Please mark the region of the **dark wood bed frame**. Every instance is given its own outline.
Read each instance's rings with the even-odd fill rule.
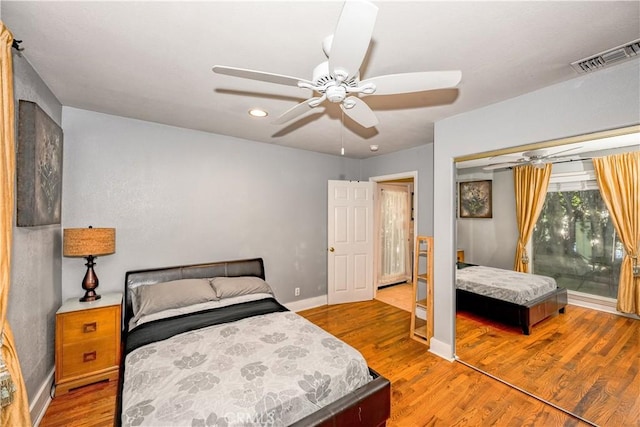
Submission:
[[[318,426],[326,427],[333,426],[367,426],[377,427],[386,425],[386,420],[390,417],[391,395],[391,386],[389,380],[369,368],[373,380],[347,395],[307,416],[292,425],[297,427]],[[131,271],[126,273],[125,282],[125,326],[133,316],[130,291],[132,285],[151,284],[180,279],[221,277],[254,276],[265,279],[264,264],[262,258],[207,263]],[[124,372],[124,356],[120,365],[120,383],[116,409],[116,425],[121,426],[121,410],[122,383]],[[123,335],[123,348],[126,348],[126,331]]]
[[[560,313],[564,313],[567,302],[567,292],[565,288],[558,287],[556,290],[541,296],[524,304],[518,304],[493,298],[483,295],[477,294],[464,290],[456,289],[456,309],[467,311],[508,324],[520,326],[525,335],[530,335],[532,326],[549,317]]]

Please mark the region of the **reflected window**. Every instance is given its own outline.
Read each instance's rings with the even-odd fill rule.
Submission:
[[[619,273],[624,251],[623,246],[618,237],[606,206],[601,196],[593,175],[582,173],[552,178],[542,211],[538,219],[532,238],[533,271],[538,274],[554,277],[559,285],[569,290],[613,299],[617,297]]]

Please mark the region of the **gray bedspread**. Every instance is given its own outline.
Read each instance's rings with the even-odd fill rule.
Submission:
[[[183,333],[167,339],[137,348],[127,355],[122,401],[122,426],[240,426],[255,425],[286,426],[347,394],[371,380],[366,362],[359,352],[295,313],[277,312],[257,316]]]
[[[470,266],[456,271],[456,287],[467,291],[518,304],[523,304],[555,290],[557,286],[556,280],[550,277],[518,272],[491,267],[479,266]]]

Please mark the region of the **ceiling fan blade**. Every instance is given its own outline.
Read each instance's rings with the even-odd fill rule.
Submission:
[[[214,73],[243,78],[279,84],[283,85],[299,87],[298,83],[302,82],[308,84],[313,85],[313,83],[307,80],[288,76],[265,72],[239,68],[216,65],[211,69]]]
[[[523,156],[530,157],[547,158],[551,156],[555,156],[559,154],[564,153],[582,148],[583,147],[574,147],[562,150],[553,152],[549,152],[549,151],[544,149],[536,150],[525,152],[524,151]]]
[[[373,95],[384,95],[408,93],[455,87],[462,79],[461,71],[433,71],[431,72],[419,72],[385,75],[364,80],[360,82],[360,86],[373,83],[377,87]]]
[[[506,154],[507,155],[501,155],[493,156],[489,158],[489,161],[494,161],[497,163],[511,163],[527,161],[523,157]],[[493,164],[495,163],[491,163],[489,164]]]
[[[314,108],[317,102],[321,100],[321,97],[315,97],[306,100],[296,105],[283,113],[278,117],[270,123],[278,125],[283,124],[298,117]],[[310,105],[314,103],[314,106]]]
[[[362,126],[366,128],[374,127],[378,124],[378,120],[376,116],[367,104],[359,98],[355,96],[351,96],[346,98],[344,102],[340,105],[343,111],[353,120]],[[354,105],[349,108],[344,105]]]
[[[551,157],[547,157],[545,160],[548,162],[556,163],[561,162],[565,162],[579,160],[583,160],[585,159],[579,156],[575,155],[574,156],[570,156],[554,157],[556,156]]]
[[[484,167],[483,166],[483,170],[492,170],[510,167],[515,166],[517,166],[524,163],[525,162],[504,162],[506,163],[501,163],[491,164]]]
[[[547,156],[556,156],[559,154],[564,153],[582,148],[580,145],[579,147],[575,147],[558,151],[553,152],[548,154]]]
[[[334,33],[329,54],[329,70],[335,76],[340,77],[344,80],[357,74],[367,52],[377,17],[378,7],[367,1],[359,0],[346,0]]]

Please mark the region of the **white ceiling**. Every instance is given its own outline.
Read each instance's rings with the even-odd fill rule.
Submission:
[[[340,110],[333,104],[315,110],[297,121],[276,127],[268,121],[311,95],[308,90],[214,74],[210,67],[220,65],[248,68],[310,79],[313,68],[326,59],[321,48],[322,40],[333,31],[343,6],[341,1],[221,1],[30,2],[2,0],[1,17],[25,49],[23,53],[63,105],[247,139],[338,155],[343,138],[347,157],[360,158],[384,154],[433,142],[433,122],[579,76],[569,63],[640,38],[640,1],[482,2],[387,1],[374,3],[380,8],[370,49],[361,70],[362,78],[413,71],[461,70],[463,77],[459,88],[392,96],[369,96],[365,100],[381,121],[377,127],[365,130],[347,118],[342,131]],[[267,119],[249,118],[248,109],[259,106],[271,113]],[[369,151],[369,144],[380,145],[377,154]]]

